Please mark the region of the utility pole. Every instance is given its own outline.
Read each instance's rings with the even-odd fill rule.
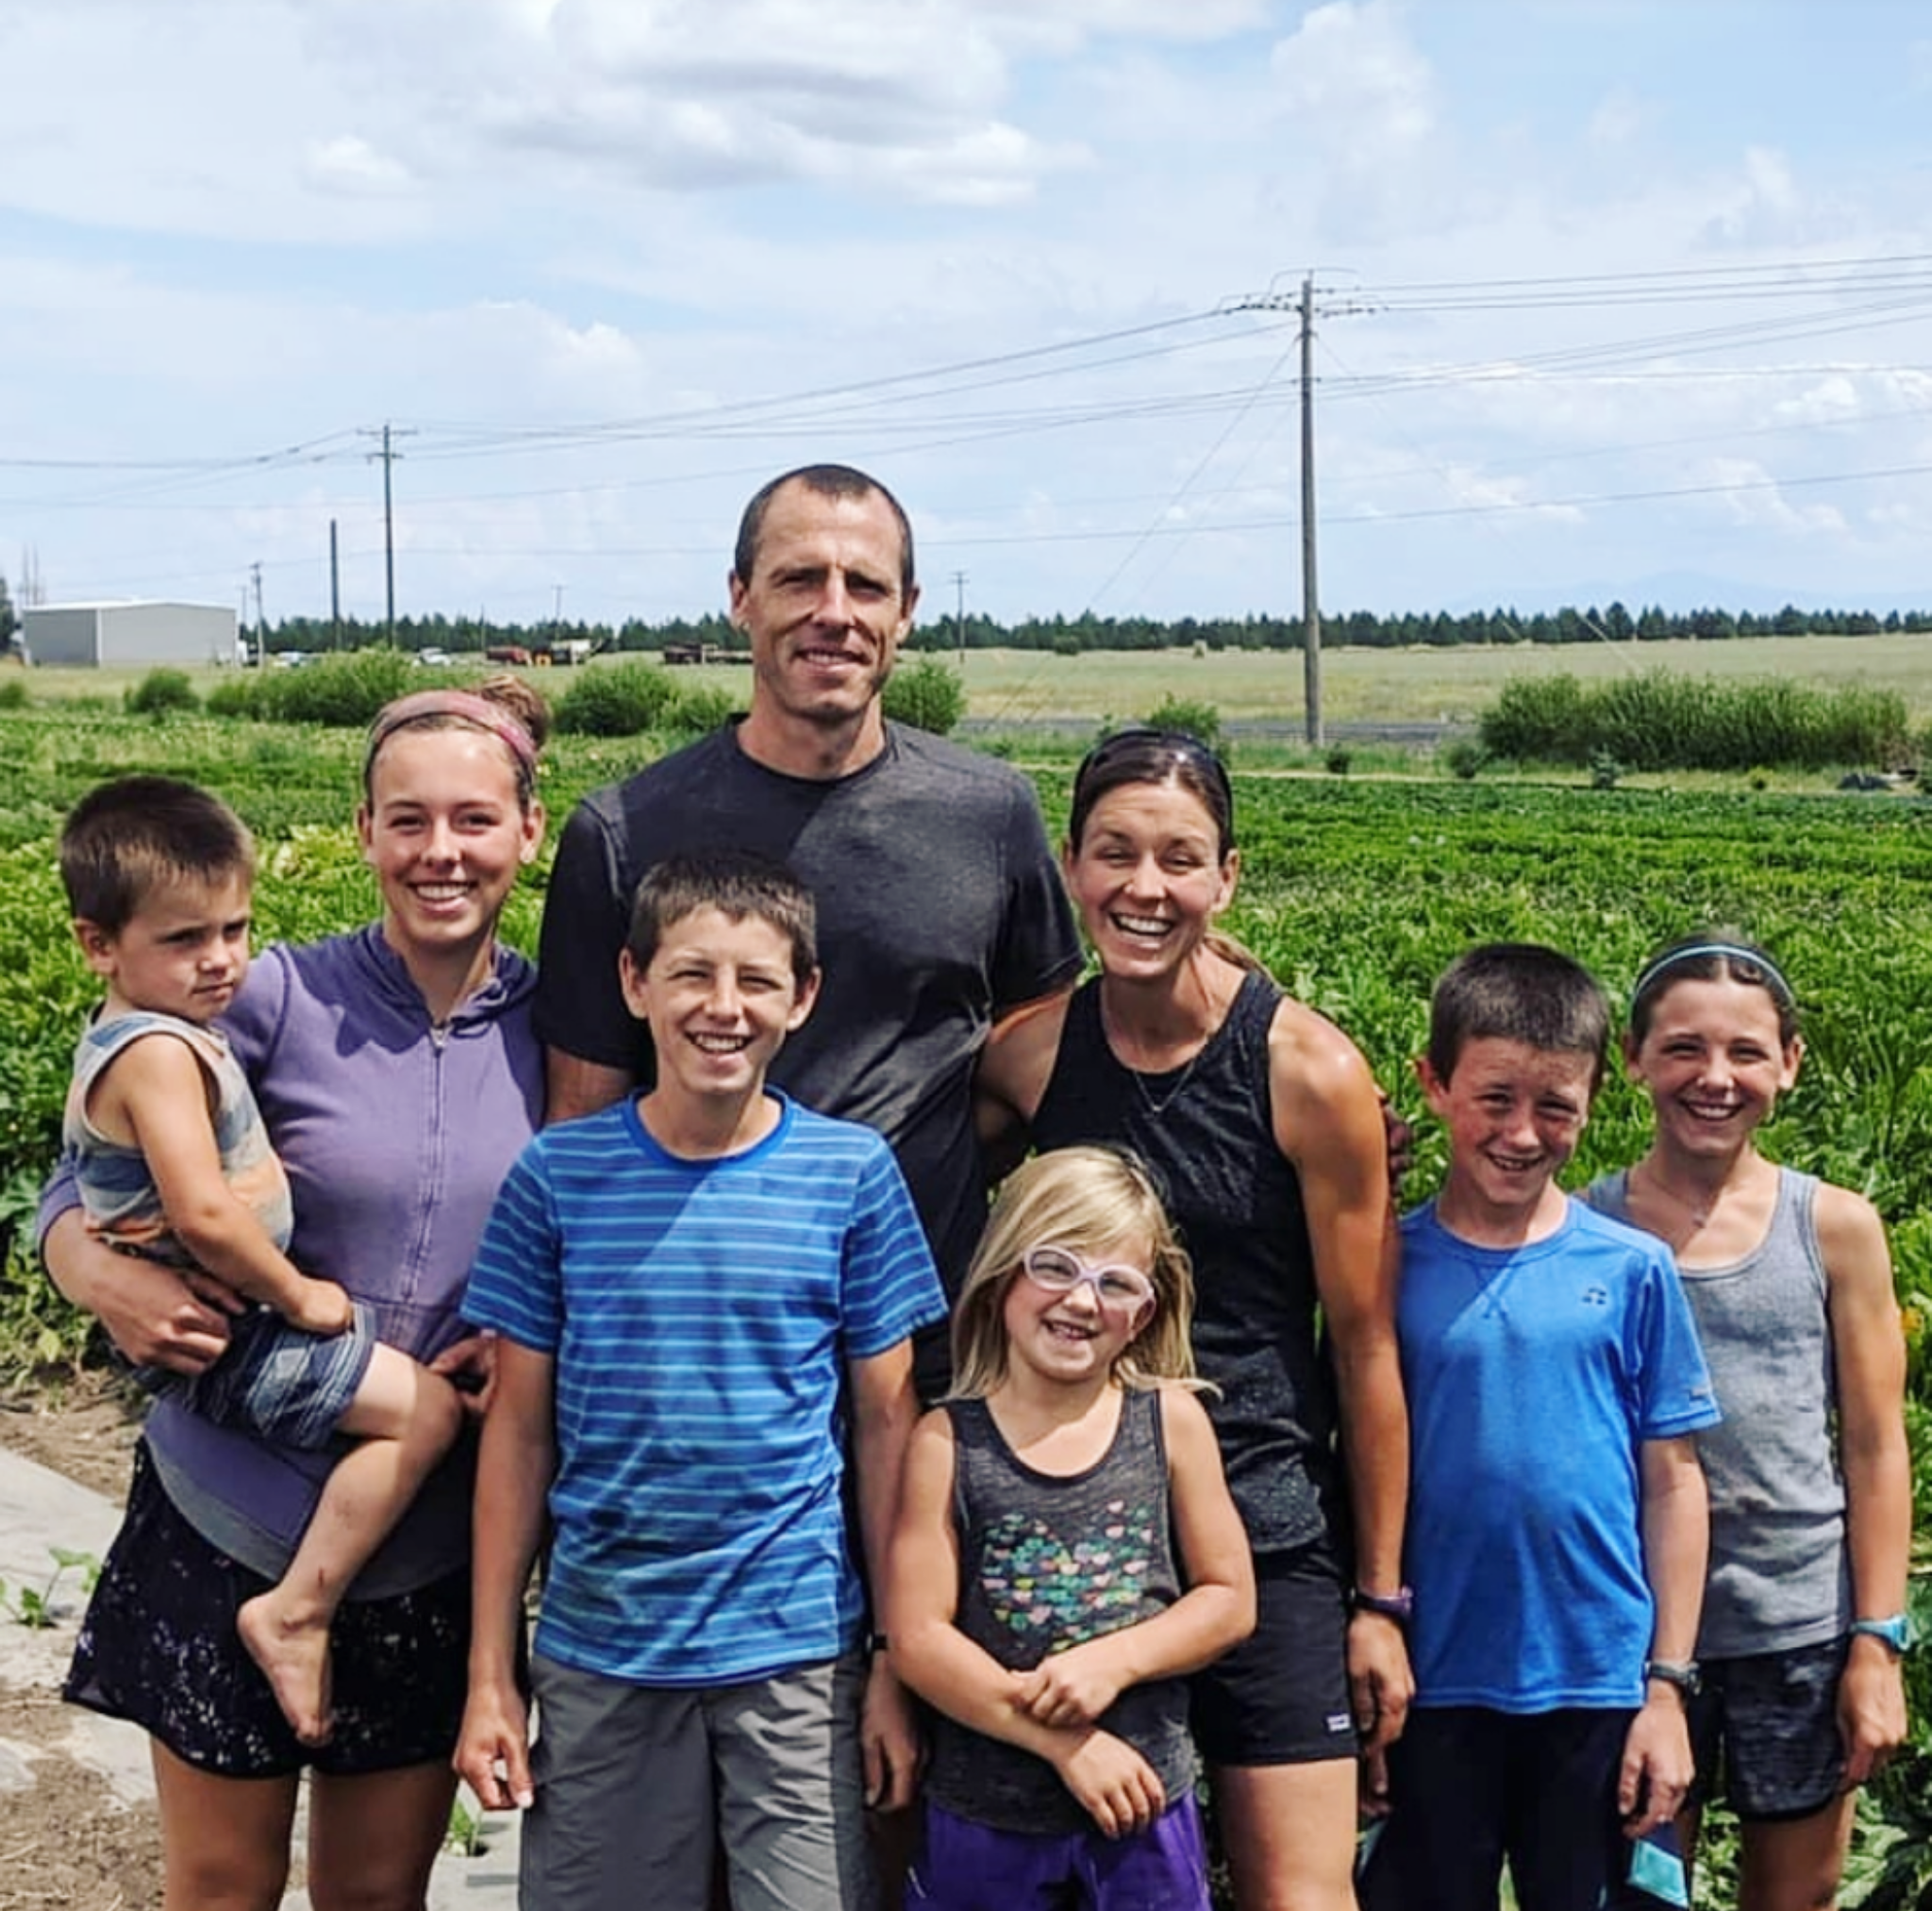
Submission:
[[[340,572],[338,523],[332,518],[329,526],[329,550],[331,606],[331,652],[340,651],[341,644],[340,595]]]
[[[258,665],[265,664],[266,649],[266,627],[262,595],[261,562],[258,560],[251,564],[253,590],[256,609],[257,651]]]
[[[1306,741],[1318,748],[1324,742],[1321,682],[1321,634],[1318,592],[1312,389],[1313,279],[1306,275],[1301,288],[1300,315],[1302,573],[1304,601],[1304,656]]]
[[[379,459],[383,467],[383,490],[386,575],[386,619],[387,641],[391,648],[395,642],[394,540],[391,475],[393,463],[401,455],[392,448],[392,438],[415,434],[408,430],[397,431],[386,421],[379,433],[366,430],[360,435],[381,438],[381,449],[370,455],[373,459]]]
[[[956,644],[959,667],[963,673],[965,656],[963,601],[964,589],[969,577],[963,571],[955,571],[951,575],[956,588]]]
[[[1321,676],[1321,627],[1317,576],[1317,518],[1314,467],[1314,430],[1312,353],[1316,292],[1312,274],[1304,274],[1298,294],[1292,299],[1274,293],[1253,295],[1232,302],[1226,309],[1237,311],[1294,311],[1298,317],[1300,359],[1301,494],[1301,540],[1304,640],[1305,736],[1308,744],[1319,747],[1324,742]],[[1330,307],[1324,316],[1369,309],[1357,305]]]

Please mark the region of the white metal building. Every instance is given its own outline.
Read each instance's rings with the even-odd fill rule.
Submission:
[[[31,661],[38,665],[93,667],[113,666],[232,664],[237,658],[238,616],[234,607],[130,600],[32,607],[21,611],[22,631]]]

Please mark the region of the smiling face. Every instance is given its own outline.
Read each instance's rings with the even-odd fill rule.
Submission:
[[[1764,986],[1729,979],[1687,978],[1671,984],[1652,1004],[1643,1038],[1625,1049],[1630,1076],[1647,1090],[1655,1112],[1658,1142],[1666,1150],[1699,1157],[1734,1155],[1743,1149],[1780,1094],[1794,1086],[1802,1053],[1799,1039],[1782,1040],[1778,1006]]]
[[[520,806],[514,767],[505,745],[493,736],[467,727],[401,729],[385,740],[370,768],[370,798],[358,811],[358,828],[365,858],[375,871],[382,891],[385,937],[422,983],[425,968],[483,959],[491,942],[500,913],[520,871],[534,856],[543,832],[541,805]]]
[[[1491,1235],[1508,1239],[1538,1219],[1554,1188],[1554,1177],[1573,1156],[1589,1113],[1595,1072],[1595,1056],[1561,1050],[1542,1050],[1519,1040],[1484,1036],[1464,1041],[1446,1082],[1425,1057],[1416,1067],[1430,1106],[1448,1130],[1451,1160],[1440,1205],[1446,1222],[1479,1239]]]
[[[75,934],[91,969],[108,983],[108,1007],[111,1014],[135,1009],[171,1015],[197,1025],[208,1025],[228,1006],[246,973],[250,960],[251,881],[240,872],[211,882],[178,880],[155,884],[119,932],[108,932],[85,920],[75,922]]]
[[[1049,1291],[1017,1269],[1009,1279],[1002,1309],[1008,1372],[1062,1384],[1104,1379],[1151,1321],[1157,1303],[1144,1299],[1121,1304],[1103,1303],[1096,1284],[1084,1278],[1063,1292]],[[1150,1280],[1151,1245],[1143,1237],[1128,1235],[1076,1250],[1080,1261],[1096,1271],[1106,1268],[1132,1269]]]
[[[803,728],[882,733],[877,701],[912,618],[919,592],[901,588],[903,547],[897,521],[883,493],[830,497],[794,480],[773,494],[759,526],[749,577],[731,576],[731,620],[749,635],[755,673],[752,710],[740,731],[741,742],[769,761]]]
[[[1173,781],[1119,786],[1101,798],[1088,814],[1078,844],[1070,844],[1062,856],[1065,877],[1088,935],[1108,974],[1147,978],[1170,972],[1200,946],[1213,919],[1232,899],[1238,870],[1238,852],[1220,857],[1215,822],[1198,796]]]
[[[647,967],[641,969],[628,947],[620,956],[620,974],[626,1005],[650,1030],[657,1056],[657,1092],[673,1100],[696,1104],[743,1097],[760,1090],[766,1070],[787,1035],[803,1023],[816,996],[816,972],[801,984],[794,972],[792,940],[780,927],[755,915],[735,918],[708,905],[664,926]]]

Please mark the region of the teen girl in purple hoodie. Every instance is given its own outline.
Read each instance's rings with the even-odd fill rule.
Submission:
[[[463,1336],[458,1307],[472,1257],[502,1175],[541,1122],[542,1056],[528,1022],[535,970],[495,939],[503,902],[542,838],[534,771],[546,720],[541,702],[513,678],[471,692],[426,690],[387,706],[372,728],[357,829],[381,890],[379,922],[305,947],[272,946],[255,963],[223,1025],[253,1088],[294,1192],[293,1260],[338,1282],[375,1311],[382,1338],[473,1388],[489,1378],[488,1345]],[[317,1901],[416,1911],[445,1828],[454,1783],[449,1761],[463,1706],[468,1624],[468,1442],[439,1471],[356,1583],[332,1632],[332,1737],[319,1748],[299,1744],[235,1630],[235,1611],[284,1570],[334,1456],[292,1452],[198,1419],[163,1400],[149,1414],[125,1518],[90,1606],[65,1691],[70,1700],[139,1724],[150,1735],[162,1827],[167,1911],[216,1903],[275,1911],[286,1884],[299,1774],[311,1769],[308,1886]],[[198,1294],[173,1271],[105,1249],[85,1235],[68,1188],[57,1181],[43,1213],[46,1263],[63,1293],[96,1315],[128,1358],[196,1372],[220,1356],[226,1332],[218,1290]]]

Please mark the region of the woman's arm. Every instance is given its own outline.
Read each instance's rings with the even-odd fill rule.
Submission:
[[[1256,1601],[1253,1564],[1245,1530],[1229,1494],[1212,1425],[1196,1397],[1180,1388],[1168,1388],[1161,1394],[1174,1538],[1188,1590],[1162,1613],[1049,1656],[1021,1680],[1016,1702],[1041,1724],[1064,1727],[1095,1723],[1129,1686],[1197,1671],[1247,1637],[1255,1629]]]
[[[525,1595],[543,1530],[547,1493],[556,1471],[555,1357],[502,1339],[497,1345],[493,1400],[482,1427],[474,1502],[473,1625],[469,1662],[469,1694],[454,1763],[486,1809],[526,1808],[535,1799],[528,1760],[527,1706],[516,1676]]]
[[[228,1315],[242,1304],[238,1298],[212,1282],[199,1294],[180,1271],[109,1248],[88,1232],[78,1205],[60,1210],[46,1227],[41,1248],[49,1278],[67,1300],[97,1319],[122,1354],[136,1366],[154,1365],[189,1376],[201,1373],[220,1359],[228,1345]],[[52,1198],[58,1200],[58,1181]]]
[[[1870,1203],[1848,1189],[1820,1186],[1815,1216],[1825,1268],[1837,1383],[1840,1466],[1846,1492],[1846,1531],[1855,1618],[1882,1620],[1905,1609],[1912,1517],[1909,1455],[1903,1417],[1906,1354],[1890,1254],[1882,1222]],[[1866,1635],[1853,1636],[1840,1688],[1837,1713],[1846,1753],[1846,1786],[1861,1785],[1905,1742],[1906,1720],[1901,1662],[1886,1642]]]
[[[996,1182],[1024,1157],[1027,1145],[1027,1129],[1051,1077],[1071,997],[1063,992],[1017,1008],[995,1024],[979,1055],[974,1081],[974,1119],[991,1181]]]
[[[1354,1518],[1356,1585],[1366,1592],[1392,1595],[1401,1587],[1403,1534],[1408,1488],[1408,1422],[1395,1329],[1398,1244],[1390,1195],[1386,1125],[1377,1087],[1359,1052],[1332,1024],[1299,1004],[1285,1000],[1277,1010],[1270,1039],[1272,1109],[1276,1142],[1300,1177],[1318,1293],[1337,1375],[1341,1445]],[[1414,1687],[1401,1625],[1383,1614],[1360,1608],[1350,1620],[1347,1654],[1356,1723],[1371,1752],[1400,1735]]]

